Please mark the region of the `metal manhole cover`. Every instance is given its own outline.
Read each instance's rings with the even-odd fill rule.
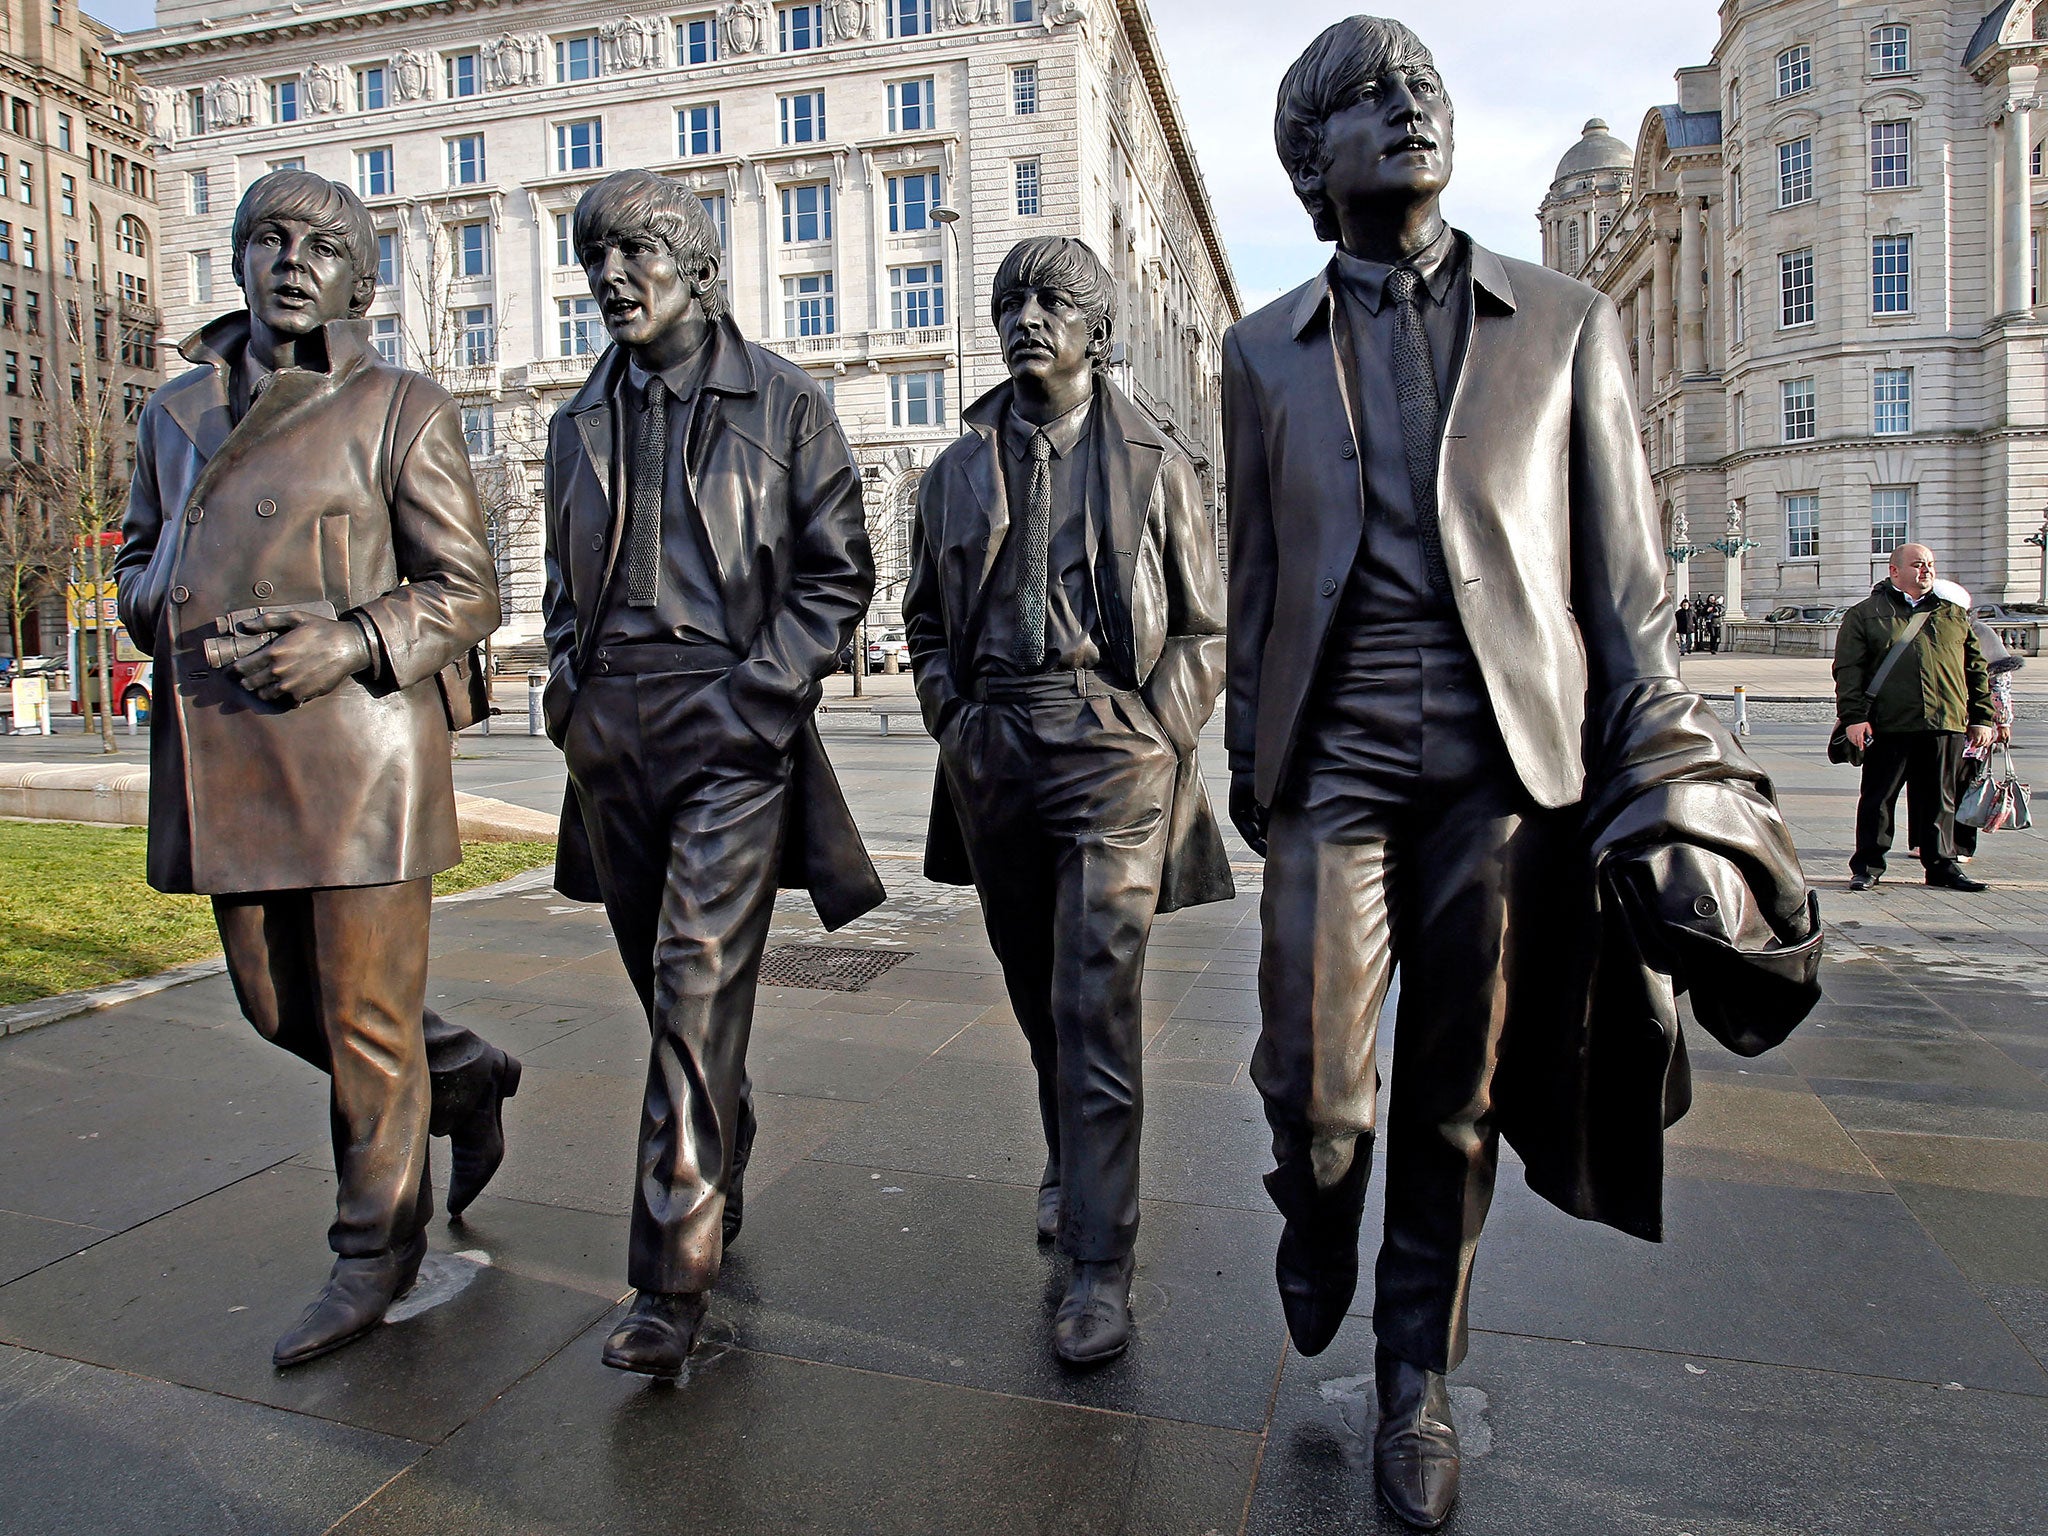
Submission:
[[[791,944],[772,947],[764,955],[759,978],[763,984],[850,992],[860,992],[889,970],[911,956],[909,952]]]

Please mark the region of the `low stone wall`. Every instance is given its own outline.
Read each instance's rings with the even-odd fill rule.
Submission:
[[[1832,657],[1839,623],[1766,623],[1759,620],[1737,620],[1724,623],[1723,653]]]

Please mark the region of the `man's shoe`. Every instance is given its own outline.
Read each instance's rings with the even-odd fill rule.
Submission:
[[[1962,892],[1981,892],[1988,889],[1988,885],[1967,875],[1952,864],[1928,869],[1925,879],[1927,886]]]
[[[1129,1345],[1132,1323],[1128,1304],[1135,1260],[1129,1256],[1108,1261],[1075,1261],[1069,1287],[1054,1318],[1054,1349],[1063,1363],[1080,1367],[1098,1366],[1122,1354]]]
[[[1376,1384],[1380,1414],[1374,1445],[1376,1481],[1381,1499],[1393,1513],[1412,1528],[1435,1531],[1446,1521],[1457,1498],[1460,1464],[1458,1437],[1452,1423],[1445,1375],[1410,1364],[1382,1348],[1376,1351]]]
[[[273,1365],[281,1369],[297,1366],[338,1349],[369,1332],[381,1322],[390,1305],[415,1282],[427,1248],[423,1232],[399,1252],[365,1257],[339,1257],[324,1290],[292,1329],[279,1339],[273,1351]]]
[[[698,1341],[708,1310],[702,1293],[667,1293],[640,1291],[631,1310],[605,1342],[602,1359],[607,1367],[666,1380],[675,1380]]]
[[[1037,1200],[1036,1227],[1038,1240],[1043,1244],[1056,1241],[1059,1232],[1062,1214],[1062,1190],[1060,1185],[1054,1184],[1039,1189]]]
[[[1328,1347],[1343,1323],[1356,1290],[1358,1267],[1355,1228],[1348,1243],[1320,1244],[1305,1235],[1299,1222],[1288,1220],[1276,1252],[1276,1280],[1290,1336],[1297,1350],[1306,1357],[1316,1357]]]
[[[449,1094],[448,1129],[451,1145],[451,1166],[447,1208],[451,1221],[459,1218],[490,1181],[504,1160],[505,1148],[502,1115],[504,1102],[517,1094],[523,1070],[519,1060],[494,1047],[487,1056],[463,1071],[463,1079]]]
[[[1852,875],[1847,888],[1851,892],[1862,892],[1870,890],[1880,882],[1881,876],[1866,872],[1859,872]]]

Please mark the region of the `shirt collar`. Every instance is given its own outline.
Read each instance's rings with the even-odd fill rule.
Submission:
[[[1094,400],[1092,396],[1076,408],[1043,427],[1055,457],[1065,457],[1084,436],[1089,426]],[[1005,415],[1003,430],[1005,446],[1019,457],[1027,456],[1032,438],[1041,428],[1023,419],[1013,407]]]
[[[1936,595],[1931,588],[1917,599],[1906,592],[1895,583],[1891,583],[1894,592],[1910,607],[1915,609],[1923,603],[1931,599]]]
[[[702,383],[712,349],[708,343],[680,361],[661,371],[658,376],[677,399],[687,401],[692,398]],[[634,397],[642,396],[655,374],[643,368],[629,353],[627,359],[627,379]]]
[[[1445,223],[1430,244],[1404,264],[1413,267],[1423,279],[1425,290],[1439,306],[1446,301],[1457,273],[1460,242],[1454,231]],[[1338,284],[1367,306],[1371,313],[1378,314],[1384,302],[1385,284],[1395,268],[1392,264],[1356,257],[1338,247],[1333,258],[1333,270]]]

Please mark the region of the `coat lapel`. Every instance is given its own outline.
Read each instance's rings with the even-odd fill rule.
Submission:
[[[216,457],[229,438],[232,428],[225,373],[222,365],[215,363],[195,369],[178,389],[164,391],[164,406],[167,413],[195,447],[202,464]]]
[[[1454,483],[1461,463],[1460,444],[1469,436],[1469,423],[1487,421],[1496,414],[1486,399],[1487,387],[1504,372],[1493,360],[1494,349],[1511,341],[1511,328],[1502,323],[1515,315],[1515,300],[1505,267],[1496,255],[1475,243],[1468,244],[1472,293],[1452,396],[1444,412],[1444,436],[1439,458],[1438,519],[1458,516],[1467,504]],[[1447,550],[1458,541],[1446,541]]]
[[[1134,600],[1140,549],[1168,445],[1135,405],[1105,378],[1098,385],[1097,398],[1102,407],[1098,420],[1102,530],[1108,542],[1116,603],[1103,616],[1114,620],[1117,643],[1124,650],[1126,663],[1135,670]]]

